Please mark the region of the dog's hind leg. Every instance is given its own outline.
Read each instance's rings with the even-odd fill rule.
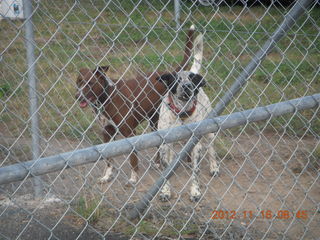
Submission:
[[[163,167],[163,169],[165,169],[173,158],[174,153],[171,149],[169,144],[165,144],[161,145],[159,150],[160,154],[160,162]],[[169,181],[165,181],[164,185],[163,186],[159,195],[160,200],[164,202],[169,200],[171,197],[171,192],[170,185]]]
[[[201,195],[200,187],[199,185],[199,181],[198,177],[200,169],[199,170],[199,165],[201,158],[203,155],[203,148],[202,144],[197,144],[192,151],[191,155],[192,163],[193,166],[192,171],[190,193],[190,199],[192,202],[196,202],[200,199]]]
[[[138,171],[139,169],[138,164],[138,160],[137,153],[134,151],[133,151],[130,156],[131,171],[131,175],[127,185],[133,185],[137,183],[138,179]]]

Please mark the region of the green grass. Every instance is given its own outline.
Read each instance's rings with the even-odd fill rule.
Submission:
[[[3,84],[0,86],[0,98],[4,98],[4,97],[9,95],[11,91],[10,88],[11,88],[9,84],[7,83]]]
[[[81,217],[88,221],[88,223],[93,224],[97,222],[101,216],[102,212],[100,209],[98,200],[94,199],[90,199],[86,196],[82,197],[81,196],[76,205],[75,210]]]
[[[255,52],[260,49],[270,33],[274,31],[282,20],[287,9],[272,8],[265,15],[266,7],[256,7],[245,9],[239,6],[231,8],[227,7],[213,8],[194,5],[187,0],[183,6],[181,16],[184,31],[175,32],[173,4],[165,1],[143,1],[137,6],[137,1],[123,1],[118,5],[111,1],[107,7],[104,2],[99,2],[93,7],[90,1],[41,1],[34,16],[37,65],[36,69],[39,85],[40,122],[41,134],[48,138],[53,136],[74,139],[87,139],[94,143],[100,143],[99,128],[96,124],[92,125],[93,115],[90,110],[82,110],[74,104],[75,84],[78,70],[83,67],[93,67],[99,63],[112,66],[109,73],[110,77],[119,77],[128,69],[124,77],[133,77],[138,69],[148,72],[158,66],[163,70],[171,70],[182,58],[186,32],[191,23],[196,24],[197,29],[205,32],[205,57],[202,71],[208,83],[205,90],[213,101],[213,106],[249,62]],[[320,42],[317,38],[320,8],[315,8],[309,13],[313,20],[302,17],[263,62],[249,80],[244,92],[230,104],[223,114],[273,103],[316,93],[320,88],[320,79],[316,76],[320,58]],[[2,61],[0,67],[0,99],[7,103],[0,105],[0,118],[12,136],[30,133],[25,130],[28,125],[28,90],[24,42],[23,22],[2,20],[0,24]],[[290,115],[272,120],[266,129],[281,131],[301,135],[319,132],[320,123],[312,117],[315,110],[308,110],[294,117]],[[259,123],[258,128],[265,128],[265,123]],[[139,29],[136,25],[144,27]]]
[[[180,236],[188,235],[197,236],[199,232],[198,224],[190,222],[186,224],[186,219],[179,219],[169,220],[169,224],[162,221],[158,219],[148,219],[139,221],[134,224],[133,222],[128,223],[128,220],[124,217],[118,217],[111,213],[109,209],[103,207],[102,211],[107,219],[102,217],[97,224],[98,226],[102,225],[105,229],[107,226],[106,224],[115,222],[118,223],[113,226],[112,231],[121,233],[129,237],[133,236],[135,234],[141,234],[151,238],[155,236],[164,236],[177,239]]]

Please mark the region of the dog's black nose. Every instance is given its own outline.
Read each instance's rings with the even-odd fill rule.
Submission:
[[[185,93],[190,94],[188,95],[192,94],[193,88],[193,87],[192,83],[186,83],[182,85],[182,87]]]

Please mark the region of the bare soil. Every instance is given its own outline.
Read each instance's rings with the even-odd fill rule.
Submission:
[[[140,220],[127,220],[125,206],[131,206],[140,199],[159,177],[160,171],[154,167],[153,161],[157,148],[139,152],[141,178],[136,186],[126,186],[130,173],[127,156],[120,156],[112,160],[117,167],[117,175],[111,183],[101,184],[97,180],[102,176],[106,164],[105,160],[75,168],[70,168],[40,177],[45,188],[44,196],[39,199],[33,199],[33,183],[32,178],[19,182],[0,186],[0,239],[104,239],[148,239],[152,238],[159,239],[235,239],[317,239],[320,235],[319,224],[320,220],[319,205],[320,200],[319,181],[319,158],[311,154],[320,141],[312,137],[299,137],[270,132],[261,132],[257,135],[244,132],[236,136],[218,136],[215,142],[220,169],[219,176],[212,177],[209,175],[207,159],[202,160],[200,178],[203,197],[199,203],[191,203],[189,193],[191,170],[188,162],[183,163],[170,180],[174,197],[168,202],[161,202],[157,197],[151,202],[151,206]],[[6,165],[31,159],[29,147],[30,139],[21,140],[8,150],[4,146],[11,146],[13,139],[1,136],[1,157]],[[46,157],[47,156],[88,146],[85,142],[81,144],[68,140],[53,140],[41,145]]]

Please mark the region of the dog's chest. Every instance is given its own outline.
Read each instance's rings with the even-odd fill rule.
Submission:
[[[110,125],[110,120],[107,118],[101,113],[98,114],[98,119],[99,125],[101,125],[103,127],[109,125]]]
[[[103,113],[103,112],[96,109],[92,108],[93,112],[96,116],[95,118],[100,127],[104,128],[105,126],[110,125],[115,126],[115,125],[112,120],[108,119]]]

